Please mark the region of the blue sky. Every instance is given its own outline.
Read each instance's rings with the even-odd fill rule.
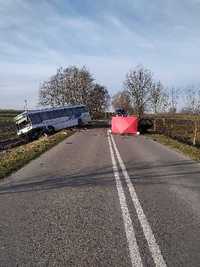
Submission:
[[[199,83],[200,65],[200,0],[120,0],[48,0],[0,0],[0,108],[23,108],[25,97],[28,101],[29,107],[36,107],[38,100],[38,91],[40,83],[55,73],[57,68],[61,66],[76,65],[80,66],[86,65],[98,82],[104,84],[112,94],[121,89],[126,72],[140,63],[152,70],[157,78],[161,80],[166,86],[180,86],[193,83]]]

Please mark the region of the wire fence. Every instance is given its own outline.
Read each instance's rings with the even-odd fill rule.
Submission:
[[[153,132],[156,133],[163,134],[179,141],[192,145],[196,146],[200,146],[200,122],[199,118],[188,119],[170,118],[160,118],[152,117],[153,125]]]

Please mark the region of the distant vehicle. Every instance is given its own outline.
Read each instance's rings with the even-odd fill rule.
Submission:
[[[126,111],[125,113],[125,110],[122,108],[118,108],[115,110],[115,114],[118,116],[127,116],[128,115]]]
[[[24,135],[32,139],[37,139],[40,135],[44,133],[51,134],[57,131],[62,129],[76,126],[80,126],[88,124],[91,120],[91,118],[88,109],[85,105],[73,105],[75,106],[69,105],[71,106],[66,106],[62,107],[52,108],[37,110],[29,110],[22,113],[15,117],[15,121],[17,129],[17,135],[19,136]]]

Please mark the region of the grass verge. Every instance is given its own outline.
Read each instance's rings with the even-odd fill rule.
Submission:
[[[196,147],[186,144],[183,143],[166,136],[159,134],[149,134],[146,136],[156,141],[169,147],[176,150],[177,151],[182,153],[187,156],[188,156],[192,159],[198,161],[200,160],[200,149]]]
[[[34,159],[60,142],[62,141],[73,133],[72,131],[62,131],[48,137],[43,137],[31,143],[17,147],[7,151],[1,152],[0,157],[0,178],[3,178],[7,176],[13,172],[24,166],[25,164]]]

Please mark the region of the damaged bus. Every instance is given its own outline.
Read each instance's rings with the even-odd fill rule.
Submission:
[[[38,110],[29,110],[22,113],[15,117],[15,121],[17,129],[17,136],[25,136],[31,139],[36,139],[44,133],[48,134],[52,134],[57,131],[66,128],[70,128],[70,127],[87,125],[91,120],[91,118],[88,109],[85,105],[66,106],[54,108],[50,108]]]

